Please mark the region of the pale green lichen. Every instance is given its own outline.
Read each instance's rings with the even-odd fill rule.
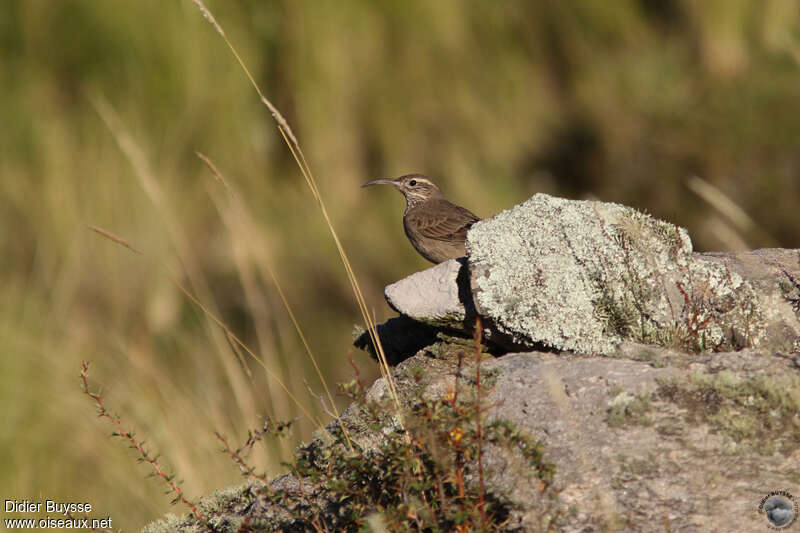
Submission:
[[[158,520],[148,524],[143,528],[142,533],[177,533],[184,530],[180,527],[183,521],[183,520],[174,514],[168,513]]]
[[[587,353],[611,354],[622,340],[630,340],[695,351],[711,351],[757,345],[764,336],[764,324],[756,292],[750,284],[718,263],[696,259],[686,230],[617,204],[566,200],[538,194],[526,202],[473,227],[468,236],[473,290],[478,311],[492,319],[498,330],[521,344],[540,344]]]

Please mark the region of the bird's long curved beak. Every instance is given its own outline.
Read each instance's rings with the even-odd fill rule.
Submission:
[[[394,185],[395,183],[393,179],[389,178],[382,178],[374,180],[373,180],[362,185],[362,188],[378,184],[387,184]]]

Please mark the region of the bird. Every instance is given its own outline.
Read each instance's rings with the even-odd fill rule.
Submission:
[[[415,173],[393,178],[379,178],[366,183],[361,188],[381,184],[392,185],[403,194],[406,200],[406,208],[403,215],[404,230],[411,244],[422,257],[435,264],[466,255],[465,243],[467,232],[480,218],[467,209],[446,200],[439,187],[425,175]]]

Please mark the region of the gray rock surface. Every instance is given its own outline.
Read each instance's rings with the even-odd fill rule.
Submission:
[[[755,512],[760,497],[777,487],[792,487],[797,493],[800,470],[800,454],[795,434],[791,446],[784,451],[760,454],[758,439],[773,439],[767,435],[751,435],[754,442],[738,441],[714,424],[694,419],[696,413],[687,413],[687,405],[661,392],[665,383],[686,383],[697,376],[713,376],[727,360],[735,360],[736,373],[729,371],[731,387],[766,378],[774,388],[790,387],[794,394],[800,392],[798,374],[793,362],[765,356],[756,352],[742,352],[682,361],[687,368],[654,368],[648,364],[631,360],[569,359],[547,354],[509,354],[485,366],[502,371],[487,402],[503,400],[488,416],[513,421],[547,445],[549,460],[556,462],[556,488],[562,506],[576,510],[562,526],[564,531],[585,531],[588,524],[599,530],[652,531],[756,531],[764,527],[764,519]],[[525,482],[514,470],[502,467],[511,463],[500,454],[490,462],[495,468],[492,483],[507,490],[520,503],[536,501],[538,487]],[[534,516],[522,515],[522,524],[532,526]],[[661,353],[662,357],[679,363],[682,357]],[[535,508],[526,514],[535,516]]]
[[[459,327],[467,317],[469,311],[474,311],[469,301],[463,302],[463,290],[468,284],[468,273],[466,261],[462,259],[453,259],[439,264],[422,272],[416,273],[386,287],[384,293],[387,301],[392,308],[406,316],[426,324],[446,327],[454,325]]]
[[[538,480],[531,477],[514,451],[489,444],[483,454],[487,492],[509,498],[516,506],[503,529],[538,532],[552,518],[554,531],[737,532],[766,530],[766,518],[756,512],[761,498],[779,488],[800,495],[800,356],[773,355],[752,350],[729,353],[690,355],[655,347],[624,342],[617,358],[585,357],[537,352],[511,354],[483,361],[480,372],[492,383],[482,405],[490,406],[485,419],[510,421],[544,445],[545,459],[556,467],[553,483],[544,490]],[[225,531],[235,531],[245,523],[264,531],[296,527],[293,517],[263,494],[259,482],[221,491],[203,500],[200,509]],[[402,399],[409,399],[421,388],[431,398],[445,397],[452,392],[458,371],[453,358],[438,358],[424,351],[402,363],[394,373]],[[147,533],[201,530],[190,518],[168,517],[147,527]],[[324,505],[337,499],[324,489],[324,480],[314,483],[304,480],[301,491]],[[368,449],[387,437],[388,431],[358,432],[357,441]],[[271,481],[272,489],[300,491],[300,481],[289,474]],[[366,395],[372,398],[388,395],[385,381],[379,378]],[[474,365],[464,365],[460,371],[462,387],[474,376]],[[357,409],[348,409],[343,416],[347,424],[358,424]],[[422,382],[410,376],[424,376]]]

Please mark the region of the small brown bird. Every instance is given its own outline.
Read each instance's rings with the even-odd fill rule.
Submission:
[[[465,241],[467,232],[472,225],[480,219],[470,211],[446,200],[438,186],[425,176],[420,174],[407,174],[394,179],[387,178],[377,179],[364,184],[363,187],[379,184],[387,184],[392,185],[403,194],[406,200],[406,207],[403,218],[405,232],[414,248],[426,259],[434,263],[439,263],[451,259],[466,256]]]

